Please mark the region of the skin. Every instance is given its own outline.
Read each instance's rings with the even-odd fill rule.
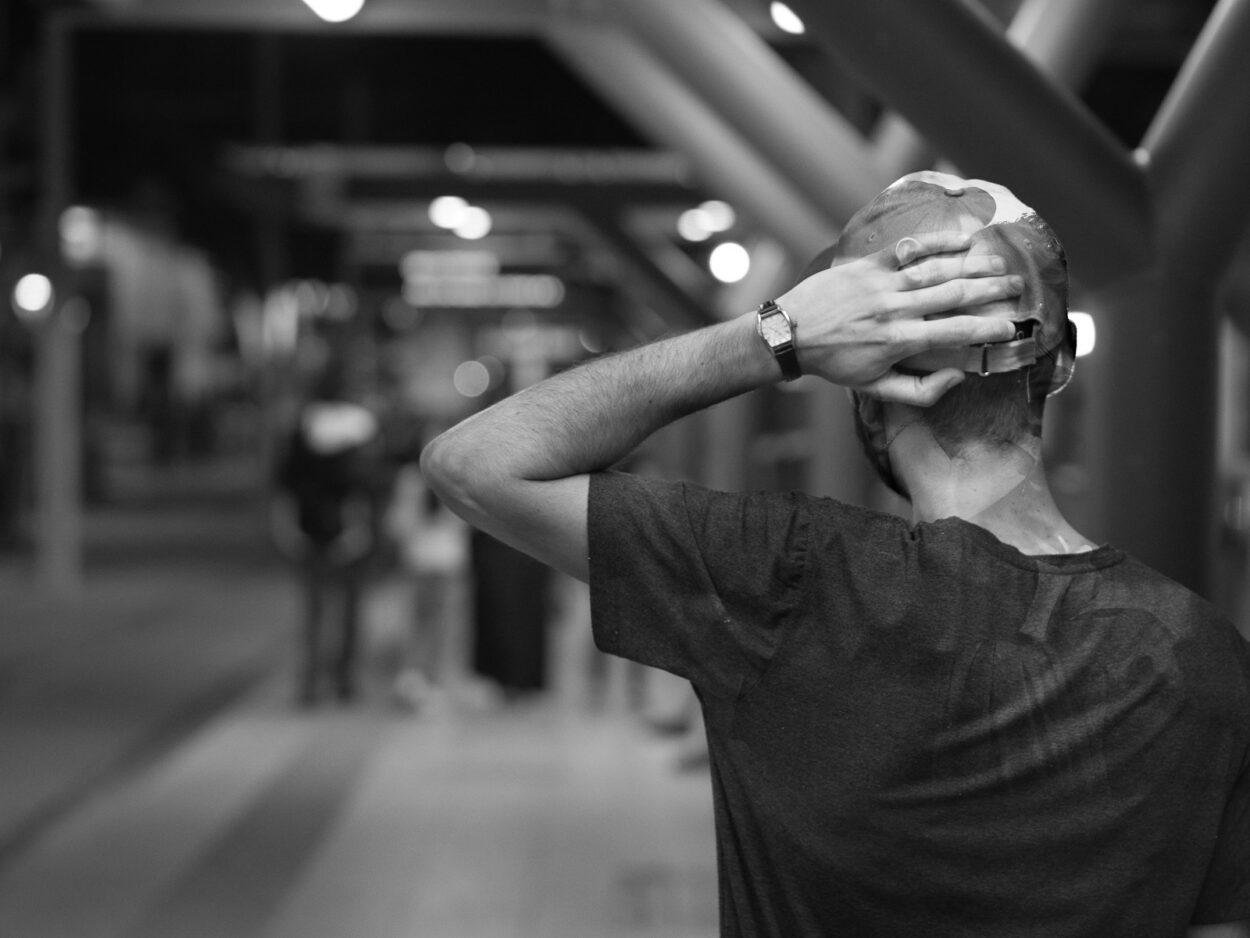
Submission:
[[[1067,554],[1094,549],[1097,545],[1076,531],[1060,513],[1048,484],[1041,457],[1041,439],[1027,437],[1009,447],[969,446],[956,455],[949,455],[920,420],[916,408],[891,403],[886,409],[887,435],[893,438],[890,448],[891,465],[911,497],[913,524],[957,516],[988,530],[1000,540],[1029,555]]]

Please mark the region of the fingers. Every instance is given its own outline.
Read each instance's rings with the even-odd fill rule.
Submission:
[[[895,323],[894,350],[900,359],[937,348],[946,348],[1008,341],[1014,338],[1016,327],[1012,321],[997,317],[982,317],[965,315],[927,321],[919,320],[906,320]]]
[[[907,316],[916,317],[954,310],[1017,297],[1023,292],[1024,284],[1023,278],[1018,275],[987,275],[952,279],[898,294],[896,300],[895,310]]]
[[[898,270],[897,277],[907,289],[919,289],[940,284],[957,278],[974,278],[1001,275],[1007,272],[1007,263],[1002,257],[992,254],[979,254],[958,253],[931,256]]]
[[[877,256],[891,269],[909,264],[919,258],[934,254],[957,252],[961,252],[967,249],[970,243],[970,235],[955,231],[939,231],[919,234],[901,239],[892,247],[879,252]]]
[[[955,368],[946,368],[924,376],[907,375],[896,372],[890,372],[860,390],[882,400],[924,407],[931,406],[946,393],[965,379],[964,373]]]

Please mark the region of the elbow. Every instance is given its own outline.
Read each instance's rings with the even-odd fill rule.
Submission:
[[[448,433],[444,432],[424,446],[419,457],[419,466],[422,477],[438,497],[448,505],[454,507],[466,491],[467,461],[454,442],[448,439]]]
[[[436,437],[424,447],[420,455],[419,466],[423,478],[440,500],[460,516],[472,521],[479,516],[483,493],[488,490],[491,459],[475,447],[466,443],[453,428]]]

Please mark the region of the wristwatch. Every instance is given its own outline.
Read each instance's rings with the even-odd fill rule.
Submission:
[[[768,347],[780,367],[784,380],[791,381],[802,375],[795,347],[795,330],[794,323],[786,312],[773,301],[767,301],[759,306],[756,311],[757,319],[757,332]]]

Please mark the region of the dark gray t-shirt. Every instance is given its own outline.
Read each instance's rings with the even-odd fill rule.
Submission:
[[[1057,557],[1028,557],[976,526],[955,518],[911,527],[899,518],[793,493],[732,494],[607,472],[591,478],[589,514],[592,605],[596,641],[604,650],[676,673],[692,681],[703,705],[711,754],[724,936],[1073,936],[1141,938],[1183,935],[1188,925],[1250,918],[1250,649],[1234,628],[1199,597],[1113,548]]]

